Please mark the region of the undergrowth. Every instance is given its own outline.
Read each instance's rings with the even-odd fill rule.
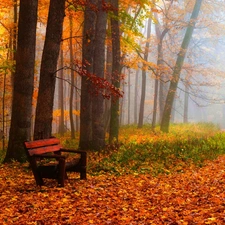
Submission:
[[[138,129],[134,126],[129,126],[121,128],[120,135],[120,146],[109,146],[101,152],[93,152],[89,153],[89,172],[96,174],[107,172],[117,174],[136,173],[134,174],[145,173],[150,173],[156,175],[160,173],[183,172],[185,168],[192,166],[203,166],[205,161],[214,159],[219,155],[225,153],[225,134],[219,130],[220,129],[212,124],[199,123],[201,124],[186,124],[172,125],[171,128],[170,133],[166,134],[159,131],[159,129],[152,131],[150,126],[145,126],[141,129]]]
[[[110,173],[119,175],[131,173],[135,174],[148,173],[155,175],[162,173],[183,172],[188,167],[196,166],[200,167],[204,165],[205,161],[214,159],[218,156],[225,153],[225,132],[220,131],[218,127],[212,124],[204,123],[200,123],[196,124],[175,124],[170,126],[170,133],[161,133],[158,126],[153,132],[149,124],[140,129],[133,125],[125,126],[120,129],[120,142],[115,145],[107,145],[104,150],[97,152],[89,151],[88,156],[88,170],[89,174],[94,175],[105,173]],[[60,138],[62,145],[67,148],[77,149],[79,137],[77,133],[75,140],[70,139],[69,133]],[[0,162],[4,159],[5,151],[0,150]]]

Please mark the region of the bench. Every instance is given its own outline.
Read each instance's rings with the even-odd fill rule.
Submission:
[[[24,145],[29,162],[37,185],[41,186],[44,185],[43,178],[56,179],[61,187],[64,187],[65,179],[68,179],[67,172],[80,172],[80,179],[86,179],[86,167],[87,155],[85,151],[75,150],[62,148],[60,144],[60,139],[53,137],[52,138],[39,140],[29,141],[24,142]],[[77,153],[79,157],[70,160],[69,157],[65,155],[65,151],[70,155],[70,153]]]

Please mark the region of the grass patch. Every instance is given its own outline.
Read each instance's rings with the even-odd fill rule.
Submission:
[[[121,128],[120,137],[120,146],[118,147],[112,146],[101,152],[89,154],[89,172],[96,174],[107,172],[116,174],[133,173],[150,173],[156,175],[160,173],[182,172],[186,168],[192,166],[203,166],[205,161],[215,159],[217,156],[225,153],[225,133],[221,132],[218,127],[217,127],[212,124],[198,123],[200,124],[180,124],[172,125],[170,133],[166,134],[161,132],[157,129],[153,132],[150,126],[145,126],[141,129],[138,129],[134,126],[129,126]]]

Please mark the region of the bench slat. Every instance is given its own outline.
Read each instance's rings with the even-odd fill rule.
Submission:
[[[36,140],[34,141],[25,142],[25,145],[27,149],[36,148],[46,146],[52,145],[56,145],[60,143],[60,140],[56,138],[51,138],[49,139]]]
[[[29,155],[31,156],[35,154],[41,154],[57,151],[59,151],[62,146],[60,145],[50,145],[52,146],[48,146],[40,147],[32,149],[28,149]]]

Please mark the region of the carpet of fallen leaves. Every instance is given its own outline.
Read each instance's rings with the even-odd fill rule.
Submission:
[[[81,225],[108,224],[126,224],[131,225],[154,224],[158,225],[163,224],[177,225],[208,224],[225,224],[225,156],[222,156],[217,159],[206,163],[205,167],[199,168],[191,167],[182,173],[176,173],[168,175],[160,175],[156,177],[149,175],[140,175],[136,174],[132,175],[115,176],[106,174],[93,177],[89,175],[87,181],[80,181],[77,175],[70,175],[64,188],[58,188],[56,181],[47,181],[45,186],[40,188],[36,186],[31,172],[23,165],[17,163],[0,165],[0,224],[21,224],[53,225],[60,224],[69,225],[77,224]]]

